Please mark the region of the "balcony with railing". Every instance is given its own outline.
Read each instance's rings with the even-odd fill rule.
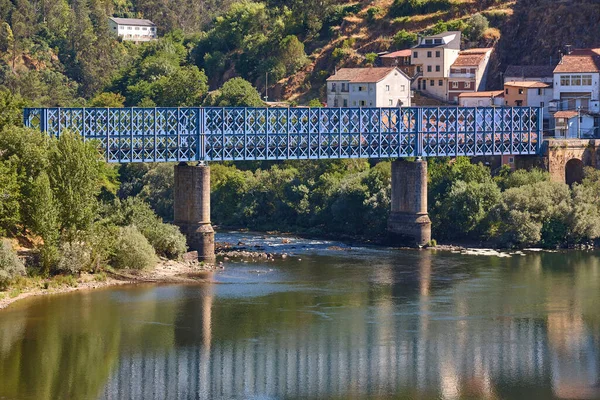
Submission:
[[[474,78],[477,76],[475,75],[477,74],[468,72],[469,73],[450,72],[450,78]]]

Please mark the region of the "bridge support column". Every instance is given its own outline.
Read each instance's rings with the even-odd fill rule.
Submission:
[[[388,222],[388,230],[392,238],[400,244],[415,246],[422,246],[431,241],[431,223],[427,209],[427,162],[422,160],[411,162],[398,160],[392,163],[392,179],[391,212]]]
[[[192,166],[182,163],[175,167],[174,202],[174,223],[179,226],[182,232],[186,237],[190,250],[198,252],[199,261],[215,262],[214,239],[214,231],[210,219],[210,167],[204,165]]]

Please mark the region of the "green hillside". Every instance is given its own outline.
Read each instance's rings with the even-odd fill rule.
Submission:
[[[263,93],[267,74],[270,100],[287,100],[303,104],[314,98],[324,98],[324,80],[338,67],[371,65],[377,52],[406,48],[413,44],[419,34],[434,33],[449,29],[463,31],[464,47],[498,45],[492,62],[495,75],[490,81],[499,85],[498,74],[509,63],[547,63],[558,58],[558,51],[565,43],[577,46],[595,46],[599,5],[592,0],[571,1],[523,0],[378,0],[351,2],[328,0],[276,0],[235,2],[228,0],[0,0],[0,86],[24,98],[27,104],[51,106],[159,105],[176,106],[205,104],[232,105],[258,102],[258,94],[244,81],[238,79],[219,91],[223,83],[234,77],[241,77]],[[139,45],[118,40],[109,33],[107,21],[109,16],[149,18],[157,24],[161,40]]]

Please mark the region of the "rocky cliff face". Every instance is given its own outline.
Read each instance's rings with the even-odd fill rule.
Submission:
[[[512,15],[503,27],[501,36],[492,63],[493,88],[500,84],[499,74],[510,64],[525,64],[554,65],[559,61],[560,51],[564,51],[566,45],[570,45],[575,48],[600,47],[600,2],[596,0],[518,0],[514,6]]]

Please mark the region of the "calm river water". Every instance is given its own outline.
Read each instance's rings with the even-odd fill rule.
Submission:
[[[446,252],[408,251],[348,247],[336,243],[300,240],[282,246],[282,238],[270,237],[265,240],[280,251],[295,253],[286,260],[259,264],[227,262],[225,271],[214,273],[215,284],[193,285],[137,286],[29,299],[0,312],[0,399],[345,399],[349,398],[404,399],[575,399],[600,398],[600,253],[529,253],[508,258],[458,255]],[[264,237],[228,233],[217,238],[231,242],[264,243]]]

